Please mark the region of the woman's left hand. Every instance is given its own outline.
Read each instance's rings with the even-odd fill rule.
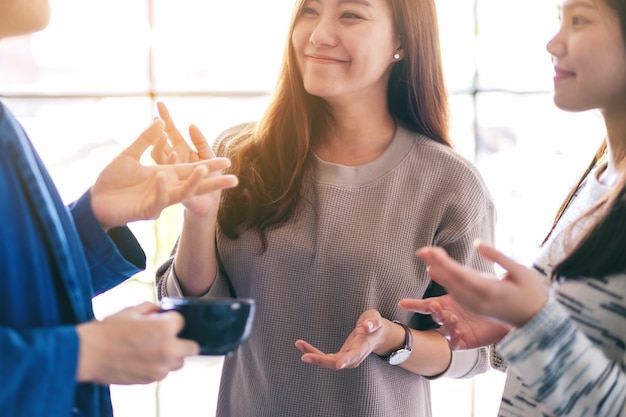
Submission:
[[[476,314],[462,308],[449,293],[441,296],[422,299],[402,299],[399,303],[400,307],[418,313],[431,315],[434,321],[440,325],[438,331],[448,339],[450,347],[454,350],[460,350],[473,349],[499,342],[510,330],[511,326],[482,315]]]
[[[151,151],[151,156],[156,163],[162,165],[179,163],[194,163],[199,161],[212,159],[216,157],[207,140],[198,127],[195,125],[189,125],[189,136],[193,145],[190,145],[176,126],[167,106],[162,102],[158,102],[157,107],[160,117],[165,123],[165,127],[166,139],[158,141]],[[216,189],[215,192],[201,195],[196,195],[182,202],[186,209],[198,217],[217,216],[217,210],[221,196],[221,189]],[[220,172],[216,172],[215,175],[220,175]]]
[[[392,323],[385,319],[383,319],[378,311],[372,309],[364,312],[359,318],[354,329],[350,334],[338,353],[325,353],[303,340],[296,341],[295,346],[303,353],[301,360],[304,362],[330,369],[338,370],[346,368],[356,368],[383,342],[386,336],[385,326],[385,322]]]

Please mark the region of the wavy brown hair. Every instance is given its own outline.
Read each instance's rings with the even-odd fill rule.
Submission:
[[[575,245],[565,258],[552,269],[552,279],[563,277],[569,278],[590,277],[599,279],[612,274],[626,272],[626,175],[622,175],[621,179],[612,191],[586,211],[577,221],[587,216],[596,215],[596,220],[588,227],[580,241]],[[543,242],[544,245],[552,233],[556,224],[560,219],[579,188],[592,169],[605,159],[607,155],[607,144],[605,139],[600,146],[589,165],[574,188],[570,192],[558,211],[550,231]],[[626,0],[597,0],[604,1],[614,9],[620,20],[622,39],[626,48]],[[574,222],[566,230],[570,230],[576,222]],[[621,139],[626,142],[626,137]]]
[[[265,231],[283,224],[294,215],[302,194],[303,174],[311,157],[311,149],[325,134],[333,119],[325,101],[306,92],[297,66],[291,38],[304,1],[300,0],[294,7],[278,81],[268,107],[259,122],[241,129],[219,141],[217,148],[218,155],[227,156],[233,162],[228,172],[239,176],[239,187],[223,191],[218,221],[223,234],[236,239],[242,231],[251,229],[258,230],[265,246]],[[404,50],[404,60],[395,63],[391,73],[388,89],[388,105],[390,113],[405,127],[448,146],[452,146],[448,132],[448,98],[443,76],[436,9],[433,0],[387,0],[392,12],[394,27]]]

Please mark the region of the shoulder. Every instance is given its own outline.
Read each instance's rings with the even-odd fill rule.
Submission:
[[[8,142],[14,142],[19,135],[24,135],[24,132],[19,123],[15,117],[9,109],[0,101],[0,141],[4,144]]]
[[[225,146],[232,139],[240,136],[248,132],[252,132],[255,128],[257,123],[253,121],[243,122],[232,126],[220,132],[215,138],[213,144],[214,149],[219,149],[220,146]]]
[[[409,182],[419,186],[420,194],[435,201],[444,202],[445,207],[456,212],[495,211],[495,204],[493,198],[481,173],[476,165],[458,151],[421,134],[407,131],[408,136],[414,143],[406,157],[403,172]]]
[[[403,134],[415,143],[408,155],[408,162],[418,169],[433,181],[438,180],[447,183],[451,182],[462,183],[468,181],[474,183],[478,186],[486,188],[482,175],[476,165],[468,158],[455,149],[438,142],[422,134],[403,129]]]

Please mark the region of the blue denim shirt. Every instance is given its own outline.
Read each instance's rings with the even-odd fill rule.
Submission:
[[[92,211],[88,192],[69,207],[65,206],[46,169],[19,123],[6,107],[0,104],[0,415],[16,417],[60,417],[77,416],[104,417],[112,414],[108,387],[91,384],[77,384],[75,379],[78,361],[79,341],[74,325],[93,319],[92,297],[113,287],[145,267],[145,255],[132,233],[125,227],[113,229],[107,233],[101,228]]]

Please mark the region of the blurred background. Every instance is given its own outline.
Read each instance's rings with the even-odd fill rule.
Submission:
[[[51,0],[53,13],[50,26],[39,34],[0,42],[0,95],[25,126],[67,203],[80,196],[106,164],[145,129],[156,114],[155,101],[165,101],[182,132],[193,122],[210,138],[234,124],[259,118],[274,86],[294,0],[236,0],[222,1],[176,0]],[[545,46],[558,27],[556,4],[550,0],[437,0],[446,82],[451,95],[452,135],[458,149],[478,165],[496,201],[498,211],[497,246],[521,262],[530,262],[569,186],[582,171],[604,135],[601,117],[593,112],[573,114],[560,111],[552,104],[552,66]],[[213,417],[222,357],[190,358],[184,367],[157,384],[111,387],[116,417]],[[180,229],[182,210],[173,206],[156,221],[132,223],[131,227],[148,253],[148,269],[93,301],[98,318],[145,300],[154,301],[154,269],[167,258]],[[435,417],[496,416],[505,374],[492,371],[471,380],[439,380],[433,382],[433,412]]]

